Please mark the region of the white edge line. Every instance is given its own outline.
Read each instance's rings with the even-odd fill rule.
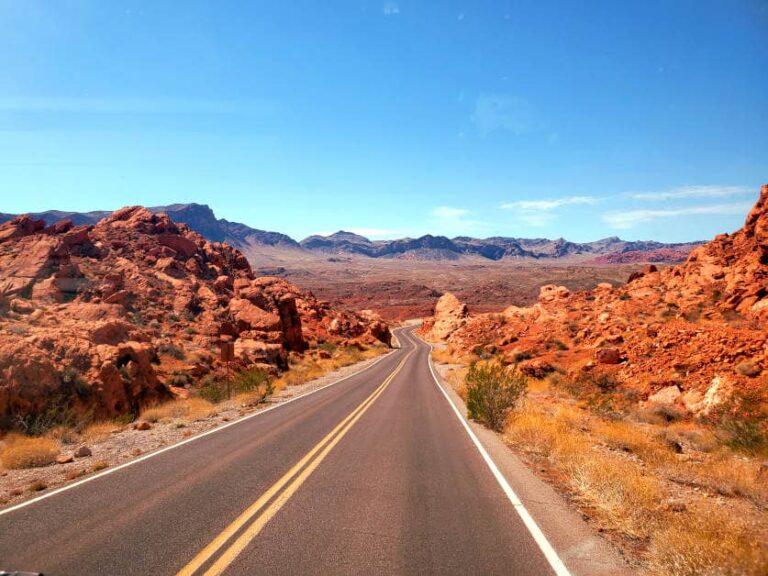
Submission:
[[[428,365],[434,381],[438,388],[445,398],[467,433],[500,486],[527,528],[557,576],[571,576],[569,571],[542,531],[483,446],[441,384],[435,372],[431,358],[432,344],[428,343],[430,350],[430,355],[428,359]]]
[[[20,503],[0,511],[0,517],[79,486],[116,472],[192,442],[214,433],[221,431],[250,419],[309,396],[354,377],[368,370],[389,356],[391,351],[378,358],[367,367],[316,389],[241,418],[237,420],[201,433],[179,442],[165,447],[96,474],[85,478],[74,483],[66,485],[34,498]],[[393,352],[399,349],[393,349]]]

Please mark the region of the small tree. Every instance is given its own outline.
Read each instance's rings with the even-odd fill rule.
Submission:
[[[471,419],[482,423],[496,431],[502,430],[508,414],[516,405],[520,398],[525,394],[527,386],[527,378],[516,369],[518,367],[508,368],[499,360],[491,362],[483,363],[472,363],[465,378],[468,414]]]

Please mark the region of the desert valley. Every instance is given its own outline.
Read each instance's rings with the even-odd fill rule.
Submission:
[[[525,380],[528,393],[524,402],[470,407],[470,416],[502,434],[504,440],[565,495],[634,564],[660,573],[699,574],[699,565],[757,574],[766,565],[767,439],[768,186],[764,186],[742,229],[704,243],[668,246],[611,239],[584,245],[543,240],[423,238],[382,244],[346,232],[298,243],[283,235],[217,220],[209,208],[192,204],[158,208],[127,207],[112,213],[8,215],[0,228],[2,414],[4,502],[23,501],[27,485],[34,494],[211,427],[195,422],[236,419],[327,372],[383,354],[393,344],[392,328],[424,319],[418,333],[436,346],[433,359],[448,383],[471,405],[474,367],[495,365]],[[166,436],[148,445],[130,438],[155,427]],[[103,457],[92,470],[77,464],[95,450]],[[483,402],[503,402],[496,392],[484,391]],[[489,245],[509,249],[483,256]],[[113,456],[98,450],[107,439]],[[172,429],[191,427],[182,437]]]
[[[377,1],[147,2],[4,0],[0,7],[0,576],[260,576],[768,576],[768,3],[764,0],[591,0]]]

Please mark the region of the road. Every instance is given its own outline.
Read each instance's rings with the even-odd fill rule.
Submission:
[[[558,563],[542,551],[541,535],[537,542],[431,374],[428,361],[429,347],[406,330],[398,333],[402,346],[366,370],[331,386],[188,443],[18,509],[0,513],[0,570],[22,570],[54,575],[193,574],[493,574],[540,575],[553,574]]]

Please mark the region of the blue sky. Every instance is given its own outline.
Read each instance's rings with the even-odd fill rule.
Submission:
[[[3,0],[0,9],[0,212],[112,209],[128,204],[207,203],[222,217],[299,237],[345,228],[380,237],[424,234],[559,237],[585,241],[616,234],[629,239],[694,240],[738,228],[768,174],[768,6],[764,0],[528,1],[450,1],[134,2]]]

